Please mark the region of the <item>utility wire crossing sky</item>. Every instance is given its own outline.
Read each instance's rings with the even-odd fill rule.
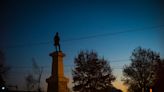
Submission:
[[[116,32],[110,33],[112,32],[108,33],[101,34],[88,36],[77,38],[70,39],[60,40],[63,42],[76,41],[88,39],[99,37],[110,36],[121,34],[130,32],[141,31],[148,31],[148,29],[156,29],[161,28],[159,29],[164,28],[164,25],[160,25],[158,26],[153,26],[149,27],[141,28],[134,30],[134,29],[123,31]],[[9,46],[5,46],[5,48],[18,48],[28,46],[34,46],[41,45],[50,44],[53,42],[42,42],[38,43],[30,43],[18,45],[12,46],[13,45]],[[162,31],[160,30],[155,30],[158,31]]]
[[[43,66],[43,70],[42,82],[43,86],[46,85],[45,79],[49,77],[51,70],[51,65],[52,61],[49,54],[55,50],[53,43],[53,39],[56,32],[58,32],[61,39],[61,50],[67,55],[64,59],[64,66],[65,74],[71,79],[71,70],[74,66],[74,59],[81,50],[93,50],[97,52],[100,57],[103,57],[109,61],[112,68],[113,68],[113,72],[117,79],[115,83],[119,83],[115,87],[121,88],[125,92],[126,92],[126,87],[122,85],[121,79],[122,75],[122,67],[126,64],[130,64],[130,60],[131,53],[136,47],[140,46],[144,48],[150,49],[159,53],[162,58],[164,58],[164,21],[163,23],[164,15],[164,9],[163,5],[162,0],[129,0],[125,1],[121,0],[105,0],[107,1],[101,0],[92,1],[84,0],[77,0],[61,1],[57,0],[51,1],[42,1],[34,0],[36,1],[26,0],[16,0],[8,1],[6,0],[1,3],[1,9],[0,14],[2,14],[0,25],[0,48],[5,54],[6,58],[6,62],[11,68],[10,75],[8,80],[10,85],[18,85],[19,89],[24,89],[25,83],[25,76],[30,72],[30,68],[32,68],[32,58],[35,58],[39,66]]]

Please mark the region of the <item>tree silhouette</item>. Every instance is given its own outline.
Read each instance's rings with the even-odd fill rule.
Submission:
[[[156,92],[163,92],[164,78],[164,60],[160,60],[156,65],[156,81],[154,85],[152,87],[155,91]]]
[[[35,85],[36,85],[36,80],[35,80],[33,75],[32,74],[28,74],[25,79],[26,81],[27,90],[29,91],[33,90]]]
[[[38,65],[33,57],[32,62],[32,67],[33,65],[32,69],[33,69],[32,73],[30,73],[26,76],[25,80],[26,78],[26,82],[27,90],[31,91],[29,90],[38,90],[36,91],[41,92],[41,87],[40,87],[42,72],[43,72],[43,68],[39,66]]]
[[[74,91],[83,92],[107,92],[107,89],[110,89],[112,86],[111,82],[115,80],[115,78],[113,74],[110,66],[107,61],[103,58],[98,57],[98,54],[96,52],[90,51],[92,52],[86,51],[81,51],[75,59],[74,58],[75,67],[73,71],[73,82],[74,84],[73,89]]]
[[[160,59],[160,58],[159,54],[149,49],[145,49],[143,48],[139,47],[133,50],[131,57],[131,61],[130,65],[125,65],[123,70],[124,80],[123,78],[124,83],[128,85],[129,87],[128,91],[131,92],[141,92],[142,90],[146,91],[146,88],[148,88],[153,85],[154,82],[156,78],[155,70],[154,66]]]
[[[10,67],[6,65],[5,61],[6,61],[4,53],[0,50],[0,87],[5,86],[5,80],[3,79],[5,79],[8,72],[10,68]],[[1,92],[1,87],[0,90]]]

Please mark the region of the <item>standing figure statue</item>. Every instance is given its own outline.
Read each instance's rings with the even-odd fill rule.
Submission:
[[[59,35],[58,37],[58,32],[57,32],[54,38],[54,45],[56,49],[56,51],[58,51],[57,49],[58,47],[60,52],[61,51],[59,42],[60,40]]]

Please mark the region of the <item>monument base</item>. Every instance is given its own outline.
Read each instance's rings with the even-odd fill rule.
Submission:
[[[48,84],[47,92],[68,92],[69,90],[67,86],[68,80],[66,77],[60,77],[56,78],[55,76],[52,76],[47,79],[46,80],[46,81]]]

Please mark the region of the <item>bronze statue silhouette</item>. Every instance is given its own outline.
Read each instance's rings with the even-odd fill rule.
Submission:
[[[60,46],[60,42],[59,44],[60,39],[58,35],[58,32],[57,32],[54,38],[54,45],[56,49],[57,52],[59,48],[59,51],[61,51]]]

